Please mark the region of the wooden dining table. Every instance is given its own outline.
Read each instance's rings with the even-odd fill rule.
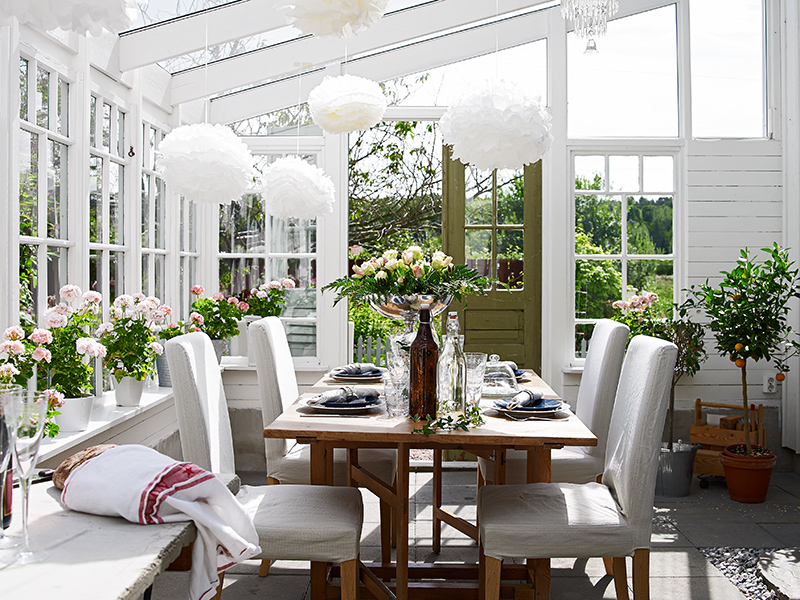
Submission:
[[[342,383],[325,376],[264,429],[264,437],[294,439],[299,443],[311,445],[311,484],[332,484],[334,448],[348,448],[348,470],[351,484],[367,488],[392,507],[395,515],[396,555],[394,566],[370,564],[363,582],[372,595],[381,596],[387,593],[382,581],[394,579],[393,593],[399,599],[405,600],[409,598],[466,599],[478,597],[479,565],[409,565],[409,458],[411,449],[433,449],[436,454],[446,449],[459,449],[484,456],[492,455],[496,462],[496,483],[504,483],[505,453],[508,449],[526,450],[528,455],[528,482],[546,482],[550,481],[550,451],[565,446],[595,446],[598,439],[572,412],[566,419],[515,421],[485,410],[484,424],[467,430],[440,431],[427,435],[421,432],[422,424],[405,417],[388,418],[383,407],[351,415],[319,414],[306,404],[307,400],[325,390],[341,387]],[[393,448],[397,450],[397,474],[393,485],[385,484],[358,464],[358,448]],[[531,580],[536,600],[550,599],[549,559],[537,559],[526,565],[505,564],[503,578],[513,580]],[[311,586],[312,600],[321,600],[334,591],[327,586],[327,565],[312,564]],[[434,515],[477,540],[477,530],[475,525],[441,509],[434,490]],[[533,372],[527,371],[523,386],[544,391],[546,398],[559,399],[552,389]],[[462,584],[452,584],[446,580],[467,580]]]

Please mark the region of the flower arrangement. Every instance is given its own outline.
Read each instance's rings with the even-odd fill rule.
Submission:
[[[38,375],[46,369],[45,365],[50,364],[52,360],[52,353],[46,346],[53,341],[52,333],[45,329],[35,329],[27,335],[22,327],[18,325],[7,328],[2,335],[3,340],[0,344],[0,355],[4,356],[4,360],[0,367],[0,383],[8,384],[15,383],[19,385],[26,386],[29,380],[35,376],[38,384]],[[53,419],[59,412],[59,408],[63,406],[64,396],[55,390],[49,389],[44,391],[48,396],[49,401],[44,430],[44,434],[48,437],[55,437],[60,429]]]
[[[323,287],[323,291],[333,289],[337,294],[334,305],[346,296],[356,303],[368,302],[374,300],[386,301],[394,296],[404,296],[420,294],[430,294],[439,298],[454,297],[460,301],[465,294],[483,294],[489,283],[488,279],[480,276],[477,271],[468,268],[464,265],[454,265],[451,257],[438,250],[427,259],[419,246],[411,246],[402,252],[393,249],[385,251],[381,256],[369,258],[360,264],[353,265],[353,275],[340,278]]]
[[[191,288],[191,293],[199,297],[191,304],[191,310],[189,327],[190,331],[201,331],[205,333],[213,340],[219,340],[238,335],[238,322],[241,317],[249,308],[248,304],[232,296],[226,297],[221,293],[214,293],[211,298],[199,298],[205,292],[202,286],[196,285]]]
[[[690,306],[686,304],[674,307],[675,315],[672,320],[659,317],[647,309],[657,303],[659,298],[656,293],[641,291],[638,295],[634,295],[629,301],[621,300],[614,302],[612,306],[620,311],[611,318],[628,326],[630,330],[629,340],[638,335],[647,335],[670,341],[677,346],[678,352],[670,388],[668,427],[668,449],[673,450],[675,386],[684,375],[692,377],[698,372],[702,363],[707,357],[704,346],[704,330],[703,326],[690,320],[688,314]]]
[[[103,365],[110,369],[118,382],[124,377],[131,377],[140,381],[144,380],[148,375],[155,376],[155,360],[163,351],[163,347],[157,341],[157,333],[161,325],[172,312],[171,306],[161,304],[158,298],[138,293],[132,296],[124,294],[117,297],[110,312],[110,322],[102,324],[97,332],[98,337],[102,340],[107,350]]]
[[[105,357],[106,347],[92,337],[93,331],[99,323],[101,295],[94,291],[87,291],[84,295],[78,286],[64,285],[59,292],[62,302],[51,308],[44,314],[44,323],[50,330],[53,339],[49,346],[51,360],[47,369],[48,387],[52,388],[68,397],[78,397],[92,394],[93,368],[88,359]]]
[[[242,301],[248,308],[244,311],[248,315],[254,315],[262,317],[275,316],[280,316],[285,305],[285,294],[287,289],[293,289],[297,286],[291,278],[282,278],[279,280],[275,280],[263,284],[250,290],[248,299]],[[241,303],[239,308],[243,308]]]
[[[741,369],[742,397],[744,412],[744,431],[750,431],[750,415],[747,391],[747,360],[772,360],[777,371],[776,380],[783,381],[788,370],[787,360],[800,352],[800,341],[788,322],[789,304],[793,298],[800,298],[800,273],[789,260],[788,251],[773,243],[773,248],[762,248],[769,257],[759,265],[746,249],[742,249],[734,270],[721,272],[724,278],[716,287],[707,282],[697,287],[691,286],[693,305],[705,312],[716,341],[716,348],[722,356],[727,356]],[[749,436],[745,436],[744,454],[753,455]]]

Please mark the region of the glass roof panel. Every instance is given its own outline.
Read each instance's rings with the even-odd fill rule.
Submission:
[[[162,22],[171,19],[196,13],[208,8],[235,3],[230,0],[136,0],[139,8],[139,14],[132,24],[131,29],[135,29],[140,27]]]

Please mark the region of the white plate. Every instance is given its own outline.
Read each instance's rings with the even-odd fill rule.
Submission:
[[[343,383],[357,384],[358,383],[378,383],[382,381],[382,375],[366,376],[356,376],[338,375],[331,372],[327,374],[335,381]]]
[[[385,403],[383,398],[381,397],[377,403],[366,406],[352,407],[344,405],[338,406],[315,405],[308,404],[308,399],[301,402],[301,407],[307,410],[323,414],[325,413],[332,414],[356,414],[383,408]]]
[[[541,410],[519,409],[515,410],[511,409],[504,409],[492,404],[491,409],[503,414],[508,414],[515,417],[531,417],[543,415],[552,415],[564,409],[564,405],[561,401],[558,407],[553,407],[555,408]]]

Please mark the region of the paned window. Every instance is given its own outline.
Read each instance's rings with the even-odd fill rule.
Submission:
[[[23,56],[19,59],[20,126],[17,156],[19,171],[19,240],[20,314],[22,322],[34,325],[45,310],[59,301],[58,289],[67,282],[67,252],[71,244],[68,229],[68,164],[71,144],[69,124],[69,99],[70,85],[64,75],[34,59]]]
[[[185,198],[181,197],[180,204],[180,240],[179,263],[179,319],[186,321],[189,317],[189,307],[193,300],[189,291],[192,285],[197,284],[197,265],[199,254],[197,244],[197,208],[196,203]]]
[[[664,316],[670,316],[674,293],[674,259],[673,232],[675,192],[675,159],[673,155],[642,153],[611,153],[573,154],[574,179],[573,196],[574,204],[575,358],[584,358],[595,320],[602,318],[610,318],[616,310],[612,305],[615,300],[626,299],[645,291],[658,293],[659,302],[648,310]]]
[[[89,182],[89,274],[90,288],[103,294],[105,310],[126,289],[125,274],[127,257],[125,231],[126,211],[125,197],[127,188],[126,169],[129,162],[125,149],[128,134],[125,125],[125,112],[120,106],[94,94],[90,98],[90,112],[88,136],[90,141],[88,178]]]
[[[296,357],[317,357],[317,312],[318,292],[316,284],[317,232],[316,220],[290,218],[284,219],[273,217],[266,213],[262,196],[256,189],[255,193],[246,194],[240,202],[221,207],[219,231],[219,289],[228,294],[238,295],[260,284],[285,277],[292,279],[297,287],[286,291],[286,305],[282,314],[292,355]],[[256,169],[260,172],[283,155],[279,154],[256,155]],[[302,157],[313,164],[317,158],[314,154]]]
[[[166,197],[164,181],[155,170],[158,146],[164,135],[162,131],[144,122],[143,129],[141,191],[141,261],[141,289],[144,294],[156,296],[164,301],[165,296],[166,264],[166,228],[165,207]]]

